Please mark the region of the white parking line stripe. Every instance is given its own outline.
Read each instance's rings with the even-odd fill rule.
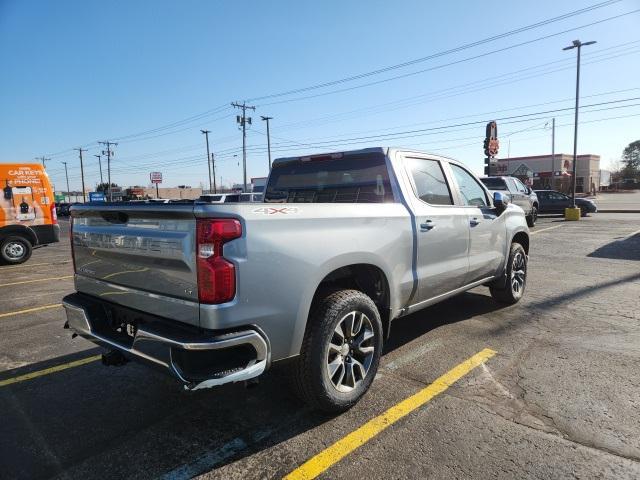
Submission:
[[[546,231],[562,227],[564,225],[559,225],[555,226],[549,227],[543,229],[534,231],[529,234],[532,235],[533,235]]]
[[[640,230],[636,230],[638,231],[635,231],[631,233],[624,237],[624,239],[627,239],[632,237],[638,234],[640,234]]]

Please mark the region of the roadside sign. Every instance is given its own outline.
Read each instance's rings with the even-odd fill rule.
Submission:
[[[150,172],[150,177],[151,183],[156,183],[154,184],[162,183],[162,173],[160,172]]]
[[[65,195],[61,194],[54,194],[54,201],[57,202],[64,202],[66,198]]]
[[[487,157],[493,157],[497,155],[499,150],[499,145],[497,128],[497,124],[494,120],[486,124],[486,132],[484,146],[484,152]]]
[[[104,202],[106,201],[105,196],[103,192],[89,192],[89,201],[92,202]]]

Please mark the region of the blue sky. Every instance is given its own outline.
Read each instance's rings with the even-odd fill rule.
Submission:
[[[119,140],[112,166],[112,180],[121,185],[148,184],[149,171],[163,171],[165,186],[207,184],[205,144],[199,129],[209,129],[212,149],[217,153],[217,178],[225,184],[241,181],[241,136],[229,103],[328,82],[436,53],[595,4],[598,0],[519,2],[475,2],[373,1],[273,2],[249,1],[117,2],[0,0],[0,56],[3,68],[0,77],[0,162],[24,162],[43,155],[51,157],[47,168],[58,189],[64,186],[63,160],[69,163],[71,188],[80,186],[79,164],[74,147],[86,146],[86,184],[93,185],[99,180],[95,140]],[[640,137],[640,100],[626,100],[640,97],[640,12],[471,60],[465,59],[639,9],[640,0],[623,0],[608,6],[462,51],[362,79],[304,93],[254,101],[253,125],[248,132],[248,176],[266,175],[267,167],[265,127],[259,115],[272,115],[273,158],[310,152],[342,150],[383,144],[412,147],[458,158],[480,173],[484,127],[478,124],[424,131],[433,128],[572,107],[575,90],[575,51],[561,51],[575,39],[599,41],[583,50],[581,104],[607,103],[581,112],[579,153],[601,154],[604,165],[618,158],[624,146]],[[502,156],[536,155],[550,152],[551,132],[543,125],[557,116],[556,152],[572,153],[572,111],[566,111],[498,121]],[[422,70],[428,71],[338,93],[331,92]],[[375,135],[423,130],[381,139]],[[125,137],[151,130],[149,134]]]

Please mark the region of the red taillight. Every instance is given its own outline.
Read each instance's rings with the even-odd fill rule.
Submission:
[[[52,222],[54,225],[58,223],[56,210],[55,203],[52,203],[50,206],[50,210]]]
[[[234,219],[197,219],[196,247],[198,284],[198,296],[201,303],[215,304],[230,301],[235,295],[236,286],[235,273],[235,266],[223,257],[223,244],[231,240],[238,238],[242,235],[242,228],[240,222]]]
[[[73,265],[73,270],[75,274],[76,272],[76,262],[74,249],[73,232],[73,217],[69,217],[69,223],[70,227],[69,234],[71,250],[71,254]]]

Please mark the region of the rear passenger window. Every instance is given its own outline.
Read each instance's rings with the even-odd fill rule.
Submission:
[[[457,165],[451,163],[452,170],[460,191],[462,199],[465,205],[470,206],[476,206],[480,207],[488,205],[484,189],[481,186],[470,173]]]
[[[406,158],[407,166],[415,184],[416,194],[421,200],[432,205],[452,205],[453,203],[450,190],[439,161],[426,159],[410,158]]]

